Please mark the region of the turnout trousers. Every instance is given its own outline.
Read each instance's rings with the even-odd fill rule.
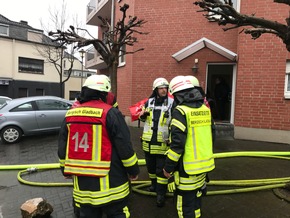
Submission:
[[[176,190],[174,194],[174,200],[177,211],[178,217],[181,218],[196,218],[201,217],[201,197],[202,193],[199,189],[195,190],[184,191],[177,189]]]
[[[107,218],[128,218],[130,217],[130,213],[127,204],[128,206],[128,200],[127,198],[123,199],[123,200],[111,203],[104,206],[81,205],[80,208],[80,218],[102,218],[104,213],[105,214],[107,215]]]
[[[160,195],[165,195],[167,190],[168,179],[164,176],[163,172],[163,168],[165,164],[166,155],[152,154],[148,153],[150,152],[145,152],[145,156],[147,171],[148,169],[149,176],[153,183],[154,177],[153,175],[156,175],[156,193]]]

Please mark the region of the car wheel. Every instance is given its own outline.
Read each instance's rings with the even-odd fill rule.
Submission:
[[[15,126],[8,126],[4,128],[3,128],[1,132],[1,140],[5,143],[10,144],[18,142],[22,137],[22,132],[20,128]]]

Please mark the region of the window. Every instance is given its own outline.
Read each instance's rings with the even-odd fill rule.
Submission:
[[[28,89],[26,88],[19,88],[18,91],[18,95],[19,99],[21,97],[27,97],[29,93],[28,94]]]
[[[236,9],[237,12],[240,12],[240,0],[232,0],[233,4],[233,8]],[[220,15],[213,15],[212,18],[215,18],[209,21],[214,21],[214,19],[220,19]],[[219,0],[223,3],[225,3],[225,0]],[[214,12],[209,12],[209,15],[212,15],[213,13]],[[217,8],[214,10],[218,11],[221,9]]]
[[[8,36],[9,34],[9,26],[1,24],[0,25],[0,35]]]
[[[89,71],[83,71],[83,72],[80,70],[72,70],[71,75],[71,77],[77,77],[82,78],[80,77],[86,78],[94,74]],[[68,70],[64,70],[64,76],[68,76]]]
[[[38,89],[37,87],[36,92],[36,96],[44,96],[45,94],[44,89]]]
[[[126,45],[125,44],[120,48],[119,57],[119,66],[124,66],[125,64],[125,59],[126,49]]]
[[[38,108],[38,110],[66,110],[70,108],[70,105],[67,103],[55,100],[45,99],[47,100],[38,100],[37,99],[36,104]]]
[[[18,62],[19,67],[18,71],[21,72],[28,73],[43,74],[44,70],[44,61],[42,60],[34,59],[19,57],[19,64]]]
[[[285,99],[290,99],[290,60],[288,60],[286,64],[286,68],[285,81],[285,88],[284,95]]]
[[[69,76],[74,77],[81,77],[82,76],[82,71],[80,70],[72,70],[71,75]],[[69,71],[68,70],[64,70],[64,76],[68,76],[69,75]],[[86,73],[84,72],[83,72],[84,75]]]
[[[17,108],[14,108],[10,111],[14,112],[29,111],[33,111],[33,107],[31,102],[27,102],[29,103],[25,103],[16,107]]]

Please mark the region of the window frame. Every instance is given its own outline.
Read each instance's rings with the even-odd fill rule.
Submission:
[[[9,25],[0,24],[0,27],[2,27],[6,28],[6,34],[0,32],[0,35],[3,36],[9,36]]]
[[[119,56],[119,63],[118,67],[120,67],[125,66],[126,62],[126,44],[123,44],[121,48],[120,47]],[[122,51],[123,49],[123,53]]]
[[[18,72],[23,73],[41,74],[44,74],[44,60],[38,59],[29,58],[23,57],[18,57]]]
[[[286,99],[290,99],[290,60],[287,60],[286,63],[285,79],[284,94],[284,98]]]

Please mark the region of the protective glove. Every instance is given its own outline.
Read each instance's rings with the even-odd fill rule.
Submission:
[[[142,111],[139,117],[141,121],[144,120],[146,120],[147,116],[151,115],[150,114],[150,110],[151,109],[147,108],[143,111]]]
[[[170,192],[174,192],[176,188],[174,178],[174,176],[173,176],[169,178],[168,181],[168,191]]]

